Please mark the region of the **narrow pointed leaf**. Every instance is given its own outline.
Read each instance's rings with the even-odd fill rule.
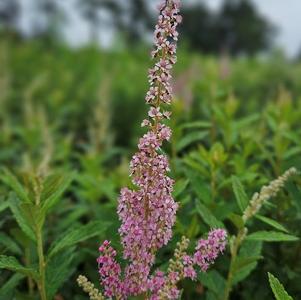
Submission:
[[[38,276],[38,274],[34,269],[25,267],[19,263],[19,261],[14,257],[10,256],[0,255],[0,269],[5,269],[20,273],[33,278],[37,278]]]
[[[221,291],[223,291],[225,287],[226,283],[226,281],[222,275],[218,272],[214,270],[213,270],[206,273],[203,272],[199,273],[198,278],[202,284],[203,285],[213,292],[217,296],[221,294]]]
[[[75,176],[72,174],[55,174],[50,176],[45,180],[44,184],[44,188],[41,195],[42,206],[42,210],[45,214],[53,207],[54,207],[59,200],[62,195],[69,186]]]
[[[77,244],[78,243],[88,239],[95,236],[100,235],[108,228],[109,224],[100,221],[96,221],[94,222],[90,222],[89,224],[83,225],[75,229],[71,230],[61,237],[58,238],[53,244],[49,252],[48,257],[49,258],[51,257],[58,252],[66,248]]]
[[[238,259],[245,260],[243,259],[247,259],[250,257],[255,256],[260,257],[260,256],[262,249],[262,242],[260,241],[244,241],[240,250],[239,253]],[[237,269],[233,277],[233,284],[236,284],[247,278],[256,267],[258,263],[258,260],[252,261],[254,262],[250,262],[250,263],[240,267],[238,271]]]
[[[9,296],[13,294],[15,289],[22,279],[24,279],[25,275],[19,273],[15,273],[0,289],[0,300],[5,300],[10,299]]]
[[[255,217],[261,221],[281,231],[288,233],[288,231],[284,226],[272,219],[268,218],[264,216],[256,215]]]
[[[34,232],[30,224],[20,208],[20,202],[16,196],[15,194],[11,193],[9,197],[9,206],[13,214],[13,215],[21,229],[31,240],[36,241],[35,233]]]
[[[293,300],[293,299],[286,291],[283,286],[277,278],[270,273],[268,273],[268,275],[270,286],[272,290],[276,300]]]
[[[22,255],[22,251],[18,244],[9,236],[4,233],[1,233],[0,231],[0,245],[2,245],[10,251],[15,254],[17,254]]]
[[[262,256],[251,256],[249,257],[237,257],[237,258],[234,263],[233,269],[233,273],[239,272],[240,271],[252,264],[257,262],[258,260],[262,258]]]
[[[8,201],[5,201],[4,197],[0,197],[0,212],[1,212],[8,208],[9,206]]]
[[[232,176],[232,186],[235,196],[237,203],[242,213],[245,210],[248,205],[248,201],[249,203],[248,197],[245,191],[243,186],[238,177],[234,176]]]
[[[27,203],[31,203],[31,201],[26,191],[15,175],[12,174],[8,169],[4,168],[3,168],[1,173],[0,174],[0,181],[4,182],[7,185],[16,193],[20,200]]]
[[[201,141],[208,135],[208,131],[194,131],[196,132],[192,132],[186,135],[180,140],[176,146],[176,150],[179,152],[186,148],[186,147],[191,146],[191,145]]]
[[[231,213],[228,218],[229,218],[232,223],[238,228],[236,229],[240,229],[244,227],[244,222],[241,216],[233,213]]]
[[[295,241],[299,240],[299,238],[295,236],[287,234],[281,232],[271,231],[258,231],[247,236],[246,238],[249,240],[254,240],[270,242],[286,242]]]
[[[46,287],[48,299],[53,299],[56,293],[65,281],[67,281],[76,269],[76,264],[72,265],[74,256],[74,246],[72,248],[53,256],[47,264],[46,277]]]
[[[224,227],[223,223],[218,220],[217,219],[209,210],[207,207],[198,201],[196,201],[196,207],[197,211],[202,218],[204,222],[212,228],[222,228]]]

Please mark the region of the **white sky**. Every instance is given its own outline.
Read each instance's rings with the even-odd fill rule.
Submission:
[[[251,0],[256,3],[261,13],[266,16],[279,28],[278,36],[276,38],[276,44],[283,48],[290,57],[298,53],[301,49],[301,0]],[[78,10],[75,5],[77,0],[58,0],[58,1],[68,14],[68,22],[65,27],[64,31],[67,39],[74,46],[80,45],[88,41],[89,37],[88,30],[88,26],[82,19]],[[20,0],[24,13],[21,21],[21,25],[24,30],[28,32],[34,18],[33,2],[37,0]],[[104,46],[108,46],[111,42],[112,32],[102,32],[102,34],[100,29],[100,37]],[[222,0],[204,0],[212,9],[218,8]],[[185,1],[197,2],[202,0],[182,0]],[[149,0],[155,3],[158,3],[158,0]]]
[[[301,49],[301,0],[251,0],[256,3],[261,13],[266,16],[277,26],[279,31],[276,40],[276,44],[285,49],[286,53],[290,56],[296,55]],[[213,8],[217,8],[223,0],[206,0],[206,3]]]

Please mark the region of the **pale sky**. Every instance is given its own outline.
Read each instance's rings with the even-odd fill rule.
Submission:
[[[298,53],[301,49],[301,0],[251,0],[256,3],[261,13],[266,16],[280,29],[274,43],[284,49],[289,56],[293,56]],[[65,37],[73,46],[79,46],[85,43],[89,40],[88,29],[88,25],[82,19],[78,10],[75,5],[77,0],[58,0],[58,3],[67,11],[68,21],[64,28]],[[21,25],[25,32],[28,32],[34,18],[34,13],[32,3],[37,0],[20,0],[24,13],[21,19]],[[100,31],[100,38],[103,46],[109,46],[113,32],[106,29],[105,33]],[[218,8],[222,0],[187,0],[185,1],[195,2],[204,1],[213,9]],[[149,0],[155,3],[159,2],[156,0]]]
[[[251,0],[256,3],[261,13],[266,16],[279,28],[279,32],[276,38],[276,44],[285,49],[285,50],[289,56],[293,56],[297,54],[301,49],[301,0]],[[205,0],[212,8],[217,8],[223,0]]]

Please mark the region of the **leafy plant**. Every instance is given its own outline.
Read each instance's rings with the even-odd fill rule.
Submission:
[[[6,269],[22,275],[17,277],[13,276],[1,290],[1,293],[12,288],[21,280],[26,276],[28,280],[29,290],[29,294],[33,297],[35,284],[37,286],[41,299],[45,300],[53,298],[58,289],[61,285],[75,270],[72,266],[74,255],[74,245],[75,245],[94,236],[98,235],[106,229],[107,225],[102,222],[93,222],[70,230],[64,235],[53,241],[47,252],[45,248],[45,240],[47,236],[45,232],[45,223],[47,218],[51,213],[72,181],[74,176],[70,174],[54,173],[44,177],[31,174],[24,174],[24,182],[20,182],[9,170],[3,168],[0,179],[13,190],[9,197],[5,200],[21,230],[16,236],[16,243],[9,235],[5,236],[6,246],[23,259],[23,253],[28,255],[25,259],[25,265],[21,264],[15,256],[0,255],[0,269]],[[35,254],[31,253],[32,246],[35,250]]]

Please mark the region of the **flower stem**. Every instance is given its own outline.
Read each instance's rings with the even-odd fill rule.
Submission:
[[[232,289],[232,284],[234,272],[234,266],[237,256],[240,246],[245,238],[245,237],[247,233],[247,229],[244,227],[239,230],[238,234],[234,237],[232,242],[230,245],[231,255],[229,271],[227,276],[226,287],[225,287],[223,300],[228,300]]]
[[[30,266],[31,262],[31,258],[29,246],[27,245],[25,249],[25,264],[26,266]],[[29,292],[29,296],[33,296],[34,288],[34,282],[32,278],[30,277],[27,278],[27,283]]]
[[[41,299],[42,300],[47,300],[45,285],[45,267],[46,265],[44,255],[43,247],[42,232],[41,228],[37,228],[36,232],[37,240],[37,248],[39,263],[39,276],[38,287]]]

